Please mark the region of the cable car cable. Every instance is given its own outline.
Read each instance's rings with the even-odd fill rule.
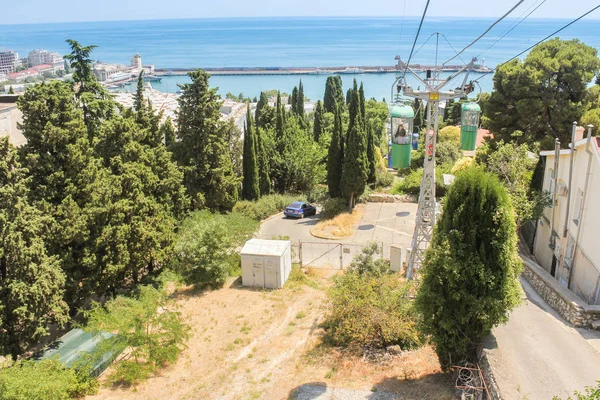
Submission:
[[[534,12],[542,6],[547,0],[544,0],[539,4],[530,12],[524,17],[521,19],[508,30],[488,47],[482,52],[476,57],[478,58],[485,53],[502,39],[512,32],[515,29],[526,19]],[[529,7],[532,8],[533,4]]]
[[[600,5],[598,5],[593,8],[579,17],[547,36],[533,45],[521,52],[515,56],[497,66],[492,70],[484,74],[472,82],[476,82],[485,76],[495,71],[500,67],[510,62],[519,57],[533,48],[539,44],[540,44],[548,39],[553,36],[572,25],[576,22],[580,20],[599,8],[600,8]]]
[[[442,66],[446,65],[447,63],[451,61],[462,53],[469,48],[478,41],[484,36],[496,25],[509,15],[513,11],[525,1],[526,0],[521,0],[506,13],[496,21],[484,32],[477,38],[469,44],[463,48],[460,52],[452,57],[442,64]]]
[[[425,17],[431,0],[427,0],[427,2],[418,28],[408,60],[403,75],[403,79],[408,69],[411,59],[413,55],[413,52],[421,30],[423,23]]]

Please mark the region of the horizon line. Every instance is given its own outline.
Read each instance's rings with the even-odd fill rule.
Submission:
[[[6,23],[1,23],[0,26],[37,25],[45,25],[79,23],[100,23],[123,22],[139,22],[146,21],[150,22],[161,21],[175,21],[212,20],[244,20],[277,19],[393,19],[397,18],[412,19],[419,19],[421,16],[383,15],[376,16],[352,15],[345,16],[339,15],[327,15],[305,16],[282,15],[276,16],[255,16],[251,17],[243,16],[233,16],[229,17],[225,16],[201,17],[149,18],[131,19],[97,20],[57,21],[53,22],[28,22]],[[493,19],[497,16],[457,16],[431,15],[427,18],[448,19]],[[528,20],[569,20],[572,18],[560,17],[529,17]],[[600,17],[591,17],[589,16],[583,19],[590,20],[600,20]],[[521,18],[516,17],[514,18],[507,18],[504,20],[517,20]]]

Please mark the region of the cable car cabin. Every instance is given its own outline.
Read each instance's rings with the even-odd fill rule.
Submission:
[[[392,168],[399,169],[410,167],[412,146],[412,138],[414,115],[414,111],[411,106],[403,105],[404,106],[394,105],[391,109],[391,133],[392,149],[391,154]]]
[[[471,151],[475,150],[476,146],[477,134],[481,109],[477,103],[466,103],[462,105],[461,114],[461,149],[467,151]]]

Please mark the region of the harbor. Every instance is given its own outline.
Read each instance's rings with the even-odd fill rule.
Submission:
[[[212,75],[306,75],[349,74],[368,74],[391,73],[397,74],[398,73],[404,71],[396,66],[341,66],[336,67],[233,67],[211,68],[202,68]],[[184,75],[194,70],[189,68],[155,68],[154,72],[156,76],[163,75]],[[411,64],[410,67],[414,72],[424,72],[437,68],[433,65]],[[483,65],[476,65],[470,72],[487,73],[492,72],[492,69]],[[447,65],[442,68],[441,72],[456,72],[463,68],[459,65]]]

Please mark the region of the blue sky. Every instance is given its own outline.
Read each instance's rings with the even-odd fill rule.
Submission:
[[[40,23],[145,19],[239,17],[315,16],[416,16],[421,14],[427,0],[169,0],[104,0],[100,1],[72,0],[49,1],[45,0],[8,0],[2,6],[2,24]],[[499,16],[516,4],[518,0],[431,0],[428,15],[435,16],[490,17]],[[598,4],[598,0],[548,0],[531,16],[539,18],[570,18],[577,17]],[[512,15],[517,18],[529,7],[538,4],[544,0],[526,0]],[[600,20],[600,9],[590,17]]]

